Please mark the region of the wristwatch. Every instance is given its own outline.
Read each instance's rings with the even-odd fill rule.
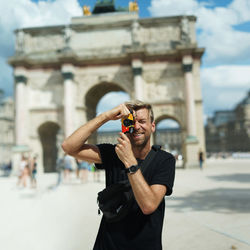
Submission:
[[[133,174],[134,173],[140,168],[139,165],[134,165],[130,166],[130,167],[125,169],[125,172],[128,173]]]

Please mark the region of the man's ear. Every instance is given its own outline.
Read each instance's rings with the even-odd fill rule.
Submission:
[[[153,121],[151,126],[153,127],[151,129],[152,133],[154,133],[156,128],[155,121]]]

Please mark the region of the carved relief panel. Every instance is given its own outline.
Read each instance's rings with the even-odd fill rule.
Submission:
[[[27,53],[29,53],[41,51],[55,51],[64,47],[64,40],[63,36],[59,34],[55,35],[46,35],[32,36],[31,34],[27,34],[26,36],[25,34],[24,47],[24,51]]]
[[[168,43],[171,41],[175,41],[179,40],[179,37],[180,29],[177,24],[172,24],[174,25],[170,25],[163,27],[150,27],[141,29],[140,36],[141,34],[142,43],[144,44],[149,43],[156,43],[156,47],[157,45],[157,43],[161,42]]]

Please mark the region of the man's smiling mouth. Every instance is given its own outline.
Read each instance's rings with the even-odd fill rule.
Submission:
[[[134,138],[138,138],[142,136],[144,134],[142,133],[133,133],[132,135]]]

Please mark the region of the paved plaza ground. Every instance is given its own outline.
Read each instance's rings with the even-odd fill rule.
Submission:
[[[231,249],[250,250],[250,160],[222,160],[209,160],[206,167],[202,171],[198,169],[191,169],[187,170],[177,169],[173,196],[166,198],[166,213],[163,234],[163,249],[172,250],[227,250]],[[36,190],[28,188],[19,190],[16,186],[17,177],[0,178],[0,249],[5,250],[87,250],[92,249],[101,217],[97,212],[96,195],[104,186],[104,175],[101,176],[101,182],[94,182],[91,173],[87,184],[81,184],[73,175],[71,182],[63,184],[55,189],[51,188],[56,181],[56,174],[45,174],[38,177],[38,186]]]

